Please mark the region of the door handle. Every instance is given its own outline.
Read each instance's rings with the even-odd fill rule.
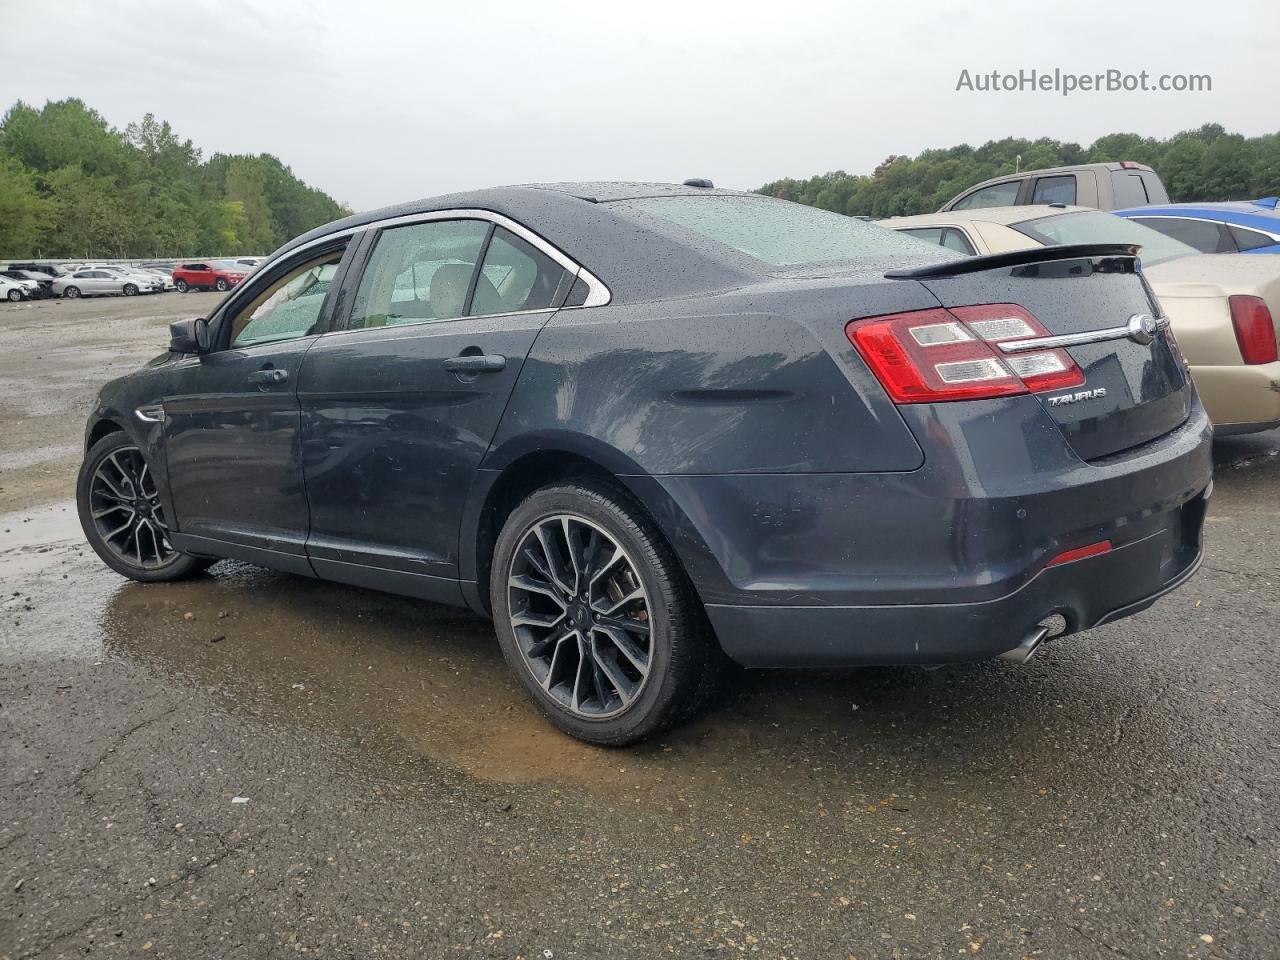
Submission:
[[[501,355],[469,355],[465,354],[444,360],[443,365],[445,370],[457,373],[477,373],[502,371],[506,365],[506,357]]]
[[[276,368],[269,368],[250,372],[247,377],[247,381],[252,384],[263,385],[268,385],[284,383],[289,377],[287,370]]]

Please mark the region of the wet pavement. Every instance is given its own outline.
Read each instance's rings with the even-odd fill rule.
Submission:
[[[190,583],[145,586],[126,582],[101,565],[81,540],[71,503],[34,496],[0,519],[0,957],[335,957],[653,958],[1232,957],[1280,957],[1280,698],[1276,696],[1280,510],[1280,432],[1220,442],[1205,567],[1191,583],[1137,617],[1049,645],[1032,664],[736,674],[723,702],[697,722],[636,749],[593,749],[558,734],[535,714],[508,676],[487,623],[461,611],[224,562]],[[0,448],[1,487],[22,467],[17,445]],[[0,377],[0,404],[18,407],[10,378]]]

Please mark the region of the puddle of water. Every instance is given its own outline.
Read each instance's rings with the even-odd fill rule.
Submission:
[[[728,701],[694,722],[626,752],[588,746],[559,733],[533,707],[502,659],[491,625],[465,611],[225,561],[189,582],[141,585],[122,579],[102,565],[83,541],[71,504],[0,517],[0,530],[9,529],[0,567],[5,589],[0,606],[0,657],[74,656],[124,660],[156,675],[160,683],[194,684],[207,690],[228,710],[290,731],[338,737],[356,746],[354,761],[372,776],[417,778],[421,761],[443,762],[489,781],[578,787],[623,803],[627,797],[678,805],[685,791],[732,804],[757,781],[803,783],[856,803],[877,802],[867,792],[878,771],[919,760],[915,773],[935,785],[947,777],[988,776],[968,769],[966,738],[981,735],[992,764],[1029,765],[1018,731],[1041,722],[1045,700],[1069,702],[1081,678],[1061,665],[1010,670],[986,665],[930,672],[892,668],[804,673],[763,672],[737,677]],[[1101,675],[1091,661],[1083,667],[1097,696],[1122,700],[1132,680],[1122,670]],[[1069,728],[1073,717],[1059,712],[1054,722]]]

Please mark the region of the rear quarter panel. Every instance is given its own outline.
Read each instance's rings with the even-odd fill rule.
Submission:
[[[924,461],[919,446],[844,334],[846,322],[859,316],[937,306],[920,284],[885,281],[863,287],[822,279],[774,283],[705,298],[560,311],[543,330],[529,356],[485,466],[498,467],[539,446],[572,445],[617,474],[692,474],[912,471]]]

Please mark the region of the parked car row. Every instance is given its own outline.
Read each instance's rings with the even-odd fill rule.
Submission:
[[[135,266],[108,264],[74,264],[43,262],[14,263],[0,273],[0,297],[12,301],[58,297],[73,299],[86,296],[115,295],[130,296],[171,291],[208,290],[226,291],[238,284],[263,259],[255,257],[209,259],[197,261],[154,261]]]

